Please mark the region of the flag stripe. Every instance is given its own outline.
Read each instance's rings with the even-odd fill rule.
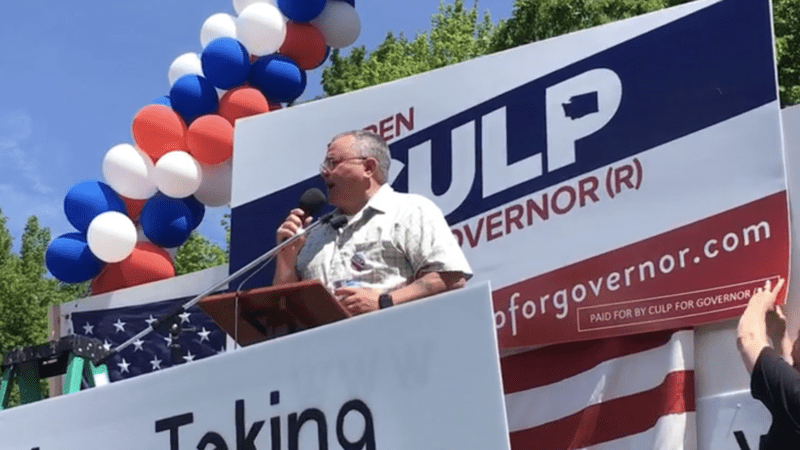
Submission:
[[[586,371],[608,360],[638,353],[665,345],[673,337],[673,331],[637,335],[635,339],[624,337],[590,341],[575,342],[550,346],[535,350],[506,357],[501,360],[504,388],[505,392],[516,392],[553,383]],[[552,363],[558,360],[558,364]]]
[[[567,417],[535,427],[511,433],[512,448],[519,449],[545,448],[549,450],[576,449],[620,438],[645,431],[654,427],[659,419],[666,415],[694,411],[694,370],[670,372],[661,384],[656,388],[589,406]]]
[[[532,428],[578,412],[589,406],[613,399],[624,397],[655,388],[663,383],[665,375],[669,373],[693,368],[693,353],[691,332],[684,331],[673,334],[670,341],[656,348],[606,361],[578,375],[540,387],[506,394],[506,404],[509,429],[513,431]],[[561,364],[561,360],[553,359],[548,365],[530,367],[525,371],[533,376],[540,372],[546,372],[553,366]],[[548,407],[542,408],[542,399],[548,399]]]

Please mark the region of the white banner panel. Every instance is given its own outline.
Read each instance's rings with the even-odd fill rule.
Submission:
[[[481,450],[510,448],[488,284],[446,293],[440,296],[300,333],[168,370],[0,412],[0,432],[3,448],[44,450],[73,448],[96,449],[273,449],[306,450],[339,449],[390,450],[459,448]]]
[[[392,154],[391,183],[396,190],[427,195],[442,209],[475,272],[475,281],[491,281],[500,346],[513,348],[631,334],[709,323],[739,315],[753,288],[788,272],[788,218],[769,0],[702,1],[506,51],[403,80],[245,120],[237,123],[232,212],[231,270],[245,265],[273,245],[275,230],[306,188],[325,188],[316,170],[331,136],[350,129],[371,128],[389,140]],[[255,283],[269,284],[269,273]]]
[[[759,448],[760,437],[767,432],[772,421],[771,415],[764,405],[753,398],[748,388],[747,390],[734,392],[697,399],[697,406],[698,448],[711,450],[718,449],[754,449]]]
[[[791,281],[786,299],[787,329],[790,336],[797,336],[800,328],[800,281],[800,230],[798,226],[800,215],[800,105],[781,110],[783,130],[785,155],[791,214],[793,221],[791,231]]]
[[[699,450],[711,450],[721,448],[758,448],[760,436],[766,433],[772,421],[771,415],[761,402],[754,399],[750,392],[750,376],[745,369],[736,344],[738,320],[729,320],[724,322],[697,327],[694,331],[695,337],[696,380],[695,384],[698,438]],[[792,216],[796,218],[800,207],[800,121],[800,107],[796,106],[781,110],[781,115],[789,197]],[[800,325],[800,285],[798,281],[798,260],[799,254],[796,221],[791,228],[792,254],[792,275],[786,299],[787,329],[788,336],[797,336],[797,330]]]

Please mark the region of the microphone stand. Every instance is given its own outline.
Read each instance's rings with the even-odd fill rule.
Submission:
[[[323,224],[331,223],[332,219],[333,213],[328,213],[312,224],[307,228],[299,230],[296,234],[280,243],[271,250],[265,253],[230,275],[216,283],[184,304],[174,309],[162,317],[158,318],[154,321],[145,329],[121,344],[114,348],[104,355],[97,358],[92,362],[96,365],[104,364],[112,357],[131,345],[136,341],[144,337],[156,329],[168,323],[174,323],[176,317],[181,314],[204,298],[218,290],[219,288],[264,262],[268,262],[278,254],[282,249],[312,230]],[[334,225],[337,229],[341,226],[337,220]]]

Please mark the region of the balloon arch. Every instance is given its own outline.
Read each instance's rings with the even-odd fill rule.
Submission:
[[[82,181],[70,189],[63,200],[66,218],[77,231],[59,236],[50,243],[46,253],[46,264],[52,275],[63,282],[76,283],[90,280],[93,295],[175,276],[173,258],[177,250],[201,223],[206,207],[221,207],[230,202],[234,123],[237,119],[280,109],[282,103],[292,103],[305,91],[306,71],[321,67],[332,49],[350,46],[358,37],[361,27],[354,0],[233,0],[234,16],[224,13],[214,14],[205,21],[200,30],[201,54],[187,53],[177,57],[168,69],[170,92],[137,112],[132,121],[132,144],[125,143],[114,146],[106,153],[102,163],[103,181]]]

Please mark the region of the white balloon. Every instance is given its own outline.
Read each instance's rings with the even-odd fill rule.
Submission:
[[[176,58],[170,66],[168,73],[168,77],[170,85],[171,86],[181,77],[185,75],[203,75],[201,59],[197,53],[186,53]]]
[[[237,38],[252,55],[261,56],[276,52],[284,42],[286,34],[286,20],[276,5],[265,2],[255,2],[244,9],[236,20]]]
[[[202,181],[202,170],[199,163],[188,153],[183,151],[178,150],[167,153],[161,157],[155,165],[154,176],[155,182],[159,190],[164,194],[170,197],[177,198],[184,198],[193,194],[199,187]]]
[[[233,0],[233,5],[234,9],[237,14],[241,14],[242,11],[252,4],[260,2],[262,3],[266,3],[270,4],[274,6],[278,6],[277,4],[277,0]]]
[[[148,155],[129,144],[120,144],[111,148],[106,154],[102,163],[102,171],[105,181],[119,194],[125,197],[142,200],[149,198],[155,194],[157,189],[152,177],[154,167],[151,159]]]
[[[137,240],[137,233],[135,225],[126,215],[116,211],[108,211],[97,216],[91,221],[87,231],[87,242],[90,249],[97,258],[108,263],[115,263],[126,259],[134,250]]]
[[[202,172],[202,182],[199,188],[194,194],[196,199],[208,207],[217,207],[229,204],[231,197],[232,165],[231,160],[229,160],[220,164],[212,166],[201,164]]]
[[[225,13],[218,13],[209,17],[202,25],[200,36],[201,46],[204,48],[213,40],[224,37],[228,37],[236,39],[237,35],[236,30],[236,26],[234,17]]]
[[[343,1],[327,1],[325,8],[320,15],[311,22],[314,26],[322,32],[328,45],[333,48],[343,48],[351,45],[355,42],[359,35],[361,30],[361,23],[357,11],[350,5]]]

